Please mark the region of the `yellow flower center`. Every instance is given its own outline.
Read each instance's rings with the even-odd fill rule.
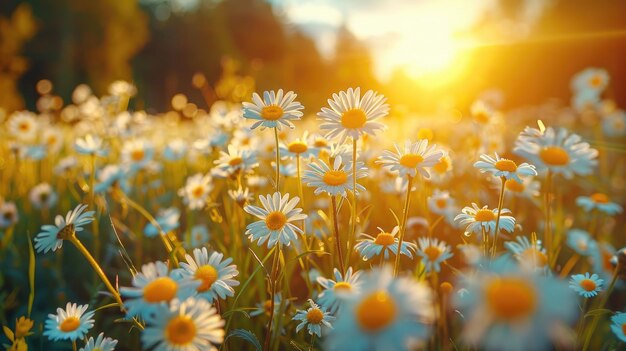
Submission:
[[[358,108],[354,108],[346,111],[342,113],[341,119],[341,123],[343,127],[350,129],[355,129],[363,127],[367,121],[367,117],[365,113],[362,109]]]
[[[334,290],[337,291],[341,290],[342,291],[351,291],[352,289],[352,287],[350,283],[346,282],[337,282],[334,286]]]
[[[432,246],[430,246],[426,248],[425,247],[424,252],[428,258],[429,261],[435,261],[441,255],[441,251],[438,247]]]
[[[500,159],[495,163],[494,167],[500,171],[514,172],[517,170],[517,166],[515,162],[511,160],[505,159]]]
[[[30,128],[30,124],[26,122],[23,122],[18,125],[18,129],[23,132],[25,132],[29,130]]]
[[[394,237],[393,235],[389,233],[382,232],[377,235],[377,236],[374,243],[382,246],[388,246],[394,244]]]
[[[518,278],[511,277],[509,278],[496,278],[489,282],[486,287],[485,292],[487,304],[494,316],[499,319],[509,321],[527,317],[536,309],[537,303],[537,298],[535,290],[528,281]]]
[[[373,333],[381,330],[390,325],[395,319],[397,315],[397,310],[394,302],[387,292],[383,291],[379,291],[373,293],[361,301],[357,306],[355,310],[356,318],[357,322],[361,328],[367,332]]]
[[[569,164],[569,156],[567,152],[563,148],[556,146],[550,146],[545,148],[540,151],[539,155],[543,162],[550,166],[563,166]]]
[[[288,145],[288,150],[293,153],[298,154],[305,153],[308,149],[308,147],[306,143],[301,141],[294,141]]]
[[[263,308],[266,314],[269,315],[270,315],[271,307],[272,307],[271,304],[272,304],[271,300],[266,300],[263,305]]]
[[[488,122],[489,122],[490,116],[490,115],[487,111],[483,110],[479,111],[474,114],[474,119],[478,122],[484,124]]]
[[[193,196],[197,198],[203,195],[204,191],[204,188],[201,186],[197,186],[193,188],[192,192],[191,192]]]
[[[546,265],[548,260],[546,255],[534,247],[530,247],[530,248],[525,249],[520,255],[524,261],[528,262],[532,262],[536,264],[536,266],[541,267],[545,266]]]
[[[435,203],[438,208],[443,209],[446,207],[447,203],[447,199],[445,198],[439,198],[435,200]]]
[[[602,193],[595,193],[590,196],[590,197],[595,203],[604,204],[605,204],[609,202],[609,200],[608,196]]]
[[[282,108],[280,106],[274,105],[270,105],[263,107],[263,108],[261,112],[261,116],[266,120],[274,121],[280,119],[284,113]]]
[[[130,154],[132,160],[136,162],[143,160],[145,154],[143,149],[134,149],[136,150],[132,150]]]
[[[316,308],[315,308],[308,310],[306,317],[308,322],[312,324],[320,324],[322,321],[324,316],[320,309]]]
[[[505,183],[505,188],[510,191],[520,193],[524,191],[525,187],[523,183],[520,183],[513,179],[507,179]]]
[[[176,295],[178,288],[177,283],[172,279],[168,277],[159,277],[146,285],[143,289],[144,296],[144,300],[150,303],[167,302],[173,299]]]
[[[49,135],[46,141],[47,145],[54,145],[57,141],[57,140],[56,136],[52,135],[50,137]]]
[[[190,344],[193,340],[196,335],[196,327],[192,319],[186,316],[176,316],[169,321],[166,327],[165,334],[167,340],[172,344],[181,346]]]
[[[269,213],[266,217],[265,222],[269,230],[279,230],[283,228],[287,221],[287,217],[282,212],[278,211],[276,211]]]
[[[197,289],[197,291],[202,292],[209,290],[213,284],[218,278],[218,272],[213,266],[209,265],[203,265],[197,269],[194,276],[198,279],[202,281],[201,285]]]
[[[314,142],[314,146],[319,148],[324,147],[325,147],[329,144],[328,143],[325,139],[321,138],[316,138]]]
[[[324,182],[328,185],[333,186],[337,186],[345,184],[348,176],[347,173],[341,170],[330,170],[325,173],[322,178]]]
[[[228,163],[229,163],[230,166],[234,167],[242,163],[243,161],[244,160],[240,157],[234,157],[230,159]]]
[[[589,85],[594,88],[600,87],[602,83],[602,79],[600,75],[593,75],[589,80]]]
[[[415,154],[405,154],[400,158],[399,163],[403,166],[409,168],[414,168],[420,163],[423,161],[423,157],[421,155]]]
[[[442,174],[446,172],[450,169],[451,162],[449,158],[450,157],[445,156],[443,157],[442,157],[438,163],[437,163],[432,167],[434,171],[440,174]]]
[[[475,221],[482,222],[487,222],[492,221],[496,219],[496,214],[492,211],[488,209],[481,209],[476,212],[475,218],[474,216]]]
[[[70,316],[66,318],[60,323],[59,328],[60,330],[67,333],[76,330],[80,325],[80,319],[74,316]]]
[[[596,284],[593,280],[589,279],[585,279],[581,281],[580,282],[580,286],[585,290],[589,292],[594,291],[596,288]]]

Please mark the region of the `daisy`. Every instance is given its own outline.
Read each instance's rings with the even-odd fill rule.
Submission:
[[[599,278],[599,276],[595,273],[591,275],[587,271],[584,275],[580,274],[572,275],[571,278],[569,287],[585,298],[589,298],[597,295],[601,291],[603,286],[604,280]]]
[[[433,213],[437,215],[443,216],[448,222],[453,222],[455,214],[458,210],[455,204],[455,200],[450,195],[448,191],[442,191],[438,189],[435,189],[432,195],[428,197],[427,201],[428,209]]]
[[[352,297],[359,292],[361,285],[360,278],[362,272],[354,272],[351,266],[346,271],[345,275],[340,272],[337,268],[333,268],[333,272],[335,280],[331,280],[323,277],[319,277],[315,280],[325,289],[318,295],[318,303],[332,314],[335,314],[345,302],[348,299]]]
[[[597,244],[591,237],[589,233],[583,230],[579,229],[572,229],[567,232],[567,240],[566,242],[568,246],[579,254],[583,256],[587,256],[591,255],[594,250],[594,248]]]
[[[102,193],[108,191],[112,188],[119,186],[126,194],[130,189],[130,185],[128,181],[129,175],[130,175],[126,167],[121,167],[117,165],[107,165],[97,171],[97,176],[98,182],[95,184],[94,189],[96,193]]]
[[[82,339],[93,326],[95,321],[93,319],[95,311],[86,312],[90,305],[81,305],[73,304],[68,302],[65,309],[57,308],[57,314],[49,314],[45,324],[45,330],[43,334],[53,341],[64,340],[70,340],[75,341],[78,339]]]
[[[443,155],[438,162],[431,167],[432,172],[429,181],[436,184],[443,184],[451,178],[453,174],[453,167],[452,160],[450,156],[449,151],[445,150],[441,150]]]
[[[305,221],[306,231],[307,234],[311,234],[317,238],[317,239],[321,240],[329,234],[330,230],[327,223],[321,215],[316,211],[310,211],[307,218]]]
[[[440,264],[453,256],[450,246],[446,244],[446,243],[435,238],[418,238],[418,247],[416,254],[421,257],[427,273],[433,272],[439,272],[441,268]]]
[[[164,234],[176,230],[180,224],[179,220],[181,215],[180,210],[174,207],[173,207],[162,210],[160,210],[158,215],[155,219],[160,228]],[[148,237],[156,237],[159,233],[159,229],[150,222],[146,224],[144,230],[144,234]]]
[[[390,350],[409,350],[411,343],[425,340],[430,332],[430,325],[434,320],[434,312],[431,291],[426,285],[404,277],[394,278],[390,266],[383,269],[375,269],[364,274],[362,288],[352,299],[348,300],[344,309],[339,313],[333,329],[327,338],[326,349],[331,350],[377,351]]]
[[[58,153],[63,145],[63,133],[61,129],[56,127],[48,127],[41,132],[41,142],[46,148],[48,152],[54,154]]]
[[[536,180],[532,177],[525,177],[521,179],[521,183],[514,179],[507,179],[505,182],[505,197],[511,197],[509,196],[531,199],[537,198],[540,194],[540,182]],[[490,177],[491,188],[498,190],[502,189],[501,188],[501,179],[496,177]]]
[[[549,170],[555,174],[561,174],[566,178],[571,178],[574,174],[579,175],[587,175],[592,173],[593,169],[597,164],[597,159],[598,151],[590,147],[588,143],[582,141],[582,138],[576,134],[570,134],[567,130],[562,128],[556,130],[551,127],[549,127],[543,131],[530,127],[526,127],[518,137],[515,144],[514,152],[524,157],[533,163],[538,170]]]
[[[305,131],[302,136],[291,141],[287,143],[281,143],[280,148],[280,154],[286,157],[296,158],[297,157],[307,159],[311,157],[318,157],[320,150],[320,148],[313,145],[308,131]]]
[[[196,225],[191,228],[191,240],[190,247],[193,248],[199,247],[207,244],[210,238],[209,231],[205,225]]]
[[[256,303],[256,308],[250,312],[250,316],[253,317],[264,315],[268,317],[270,316],[271,308],[271,300],[267,299],[264,302]],[[282,300],[281,293],[277,292],[274,297],[274,311],[273,315],[275,316],[279,314],[280,307]],[[288,299],[287,302],[288,304]]]
[[[356,244],[355,249],[362,255],[364,259],[369,259],[382,253],[386,261],[389,257],[389,252],[397,255],[399,239],[395,236],[399,231],[399,226],[395,226],[393,230],[389,233],[378,227],[380,231],[375,238],[364,233],[360,234],[364,239],[361,240]],[[410,258],[413,258],[413,252],[416,248],[415,244],[403,241],[401,249],[401,253]]]
[[[54,174],[60,176],[67,175],[72,169],[76,167],[78,163],[76,158],[73,156],[68,156],[59,160],[54,168]]]
[[[181,159],[186,156],[187,150],[187,144],[183,139],[177,138],[176,139],[170,140],[167,144],[163,150],[163,156],[166,160],[171,161],[177,161]]]
[[[220,151],[220,157],[214,162],[217,168],[229,175],[239,172],[246,173],[254,168],[258,166],[256,154],[253,150],[239,148],[231,143],[228,147],[228,152]]]
[[[603,69],[590,67],[578,73],[572,78],[571,87],[575,92],[588,91],[594,92],[599,95],[607,86],[609,82],[609,76],[606,70]]]
[[[474,203],[472,203],[472,207],[464,207],[461,214],[457,215],[454,220],[459,226],[466,226],[465,231],[467,236],[474,232],[480,237],[483,230],[490,234],[494,234],[498,210],[497,208],[492,210],[485,206],[480,208]],[[515,218],[508,215],[512,212],[507,209],[502,209],[499,224],[499,230],[503,230],[509,233],[513,232],[515,225]]]
[[[48,209],[52,207],[56,204],[58,197],[56,193],[48,183],[41,183],[32,188],[29,194],[29,198],[31,202],[36,209]]]
[[[144,348],[156,351],[218,351],[217,346],[224,341],[225,332],[223,328],[225,323],[212,305],[204,300],[191,297],[185,300],[174,299],[170,305],[160,305],[156,313],[147,320],[147,326],[142,332],[141,339]]]
[[[94,337],[90,337],[83,348],[78,351],[114,351],[118,341],[109,337],[104,337],[104,333],[100,333],[94,341]]]
[[[320,339],[322,336],[322,329],[332,329],[331,323],[336,319],[327,312],[321,308],[310,299],[308,301],[311,307],[306,310],[297,310],[296,314],[293,318],[293,320],[301,321],[296,328],[296,334],[306,326],[310,335],[315,335]]]
[[[608,215],[615,215],[622,212],[623,208],[618,204],[610,201],[609,197],[605,194],[601,193],[594,193],[588,197],[586,196],[579,196],[576,200],[576,204],[581,207],[587,212],[590,212],[597,209],[599,211],[604,213]]]
[[[186,278],[200,280],[201,284],[197,287],[198,296],[203,298],[212,303],[217,298],[225,299],[230,296],[234,296],[234,286],[238,286],[239,282],[233,278],[239,274],[236,265],[230,265],[232,258],[223,259],[223,253],[213,252],[209,255],[207,249],[204,247],[200,249],[197,248],[193,250],[193,257],[187,254],[185,255],[187,263],[181,262],[179,271],[182,276]]]
[[[611,260],[615,256],[616,250],[612,245],[607,242],[596,242],[596,244],[590,247],[590,255],[589,255],[593,270],[603,279],[609,281],[613,275],[615,268]]]
[[[352,171],[352,161],[344,165],[342,156],[338,156],[333,160],[332,168],[323,161],[318,159],[309,165],[310,169],[305,171],[302,180],[310,187],[316,187],[314,193],[318,195],[323,192],[325,192],[332,196],[340,195],[347,198],[347,192],[354,191],[351,179]],[[367,177],[366,169],[361,161],[357,163],[356,179]],[[356,186],[357,193],[360,191],[365,191],[365,187],[357,183]]]
[[[369,89],[361,99],[360,92],[360,87],[355,89],[350,88],[346,91],[342,91],[338,94],[333,94],[333,99],[328,99],[328,104],[331,108],[325,107],[316,115],[324,122],[320,125],[320,129],[327,130],[326,138],[331,139],[336,137],[340,138],[341,145],[348,136],[355,140],[365,134],[375,134],[376,130],[381,130],[385,128],[383,124],[375,121],[387,115],[389,111],[389,105],[385,103],[386,98]]]
[[[140,316],[145,319],[148,318],[159,310],[159,306],[169,303],[175,299],[184,299],[194,294],[196,289],[200,285],[200,281],[190,279],[182,277],[175,271],[169,272],[166,264],[160,261],[156,261],[143,265],[141,272],[137,272],[132,281],[132,287],[124,287],[120,288],[120,295],[125,298],[125,305],[128,317]]]
[[[106,149],[104,147],[103,140],[99,137],[91,134],[87,134],[84,138],[78,138],[74,144],[74,148],[78,153],[88,155],[94,155],[102,157],[107,155]]]
[[[626,133],[626,112],[622,110],[617,110],[609,115],[605,116],[602,122],[603,131],[606,136],[615,138],[624,136]]]
[[[143,139],[135,139],[124,142],[121,152],[121,158],[123,163],[131,166],[135,170],[140,169],[144,167],[152,160],[154,152],[154,148],[151,142],[147,140]]]
[[[243,207],[244,206],[253,199],[253,195],[250,191],[249,188],[243,188],[240,186],[237,190],[229,189],[227,193],[231,199],[235,201],[238,205]]]
[[[544,268],[548,263],[548,259],[546,249],[542,248],[541,241],[535,239],[532,243],[526,236],[517,236],[515,241],[508,241],[504,243],[504,247],[513,254],[523,267],[530,268]]]
[[[75,209],[71,210],[67,213],[65,218],[60,215],[56,216],[54,225],[43,225],[41,228],[42,231],[38,234],[34,240],[35,242],[35,249],[40,253],[46,253],[51,250],[55,251],[63,246],[63,241],[73,236],[77,233],[82,231],[84,226],[94,221],[94,217],[95,211],[84,211],[88,208],[86,204],[79,204]]]
[[[209,174],[205,175],[198,173],[187,178],[185,186],[178,191],[179,196],[183,197],[183,203],[187,205],[192,210],[203,209],[209,200],[209,194],[213,188],[212,183],[212,179]]]
[[[307,218],[306,214],[302,214],[302,209],[295,207],[300,200],[297,196],[289,200],[289,194],[282,195],[277,191],[273,195],[269,194],[265,197],[261,195],[259,198],[263,208],[250,205],[244,206],[244,211],[260,219],[259,221],[247,225],[245,233],[251,241],[258,241],[258,245],[263,245],[267,240],[269,249],[279,243],[283,245],[289,246],[291,242],[298,239],[297,233],[303,234],[303,231],[291,222],[302,220]]]
[[[492,121],[492,118],[494,114],[493,108],[488,104],[482,100],[477,100],[470,106],[470,112],[473,120],[479,124],[487,124]]]
[[[0,228],[5,229],[3,228],[8,228],[14,225],[18,222],[19,218],[17,208],[14,202],[3,202],[0,197]]]
[[[418,171],[426,179],[430,178],[430,174],[426,168],[432,167],[437,164],[443,155],[442,151],[436,149],[435,145],[429,146],[427,138],[413,143],[407,140],[405,144],[402,152],[396,143],[394,145],[396,152],[385,150],[379,158],[377,162],[390,170],[391,172],[398,173],[399,177],[404,177],[406,176],[415,177]]]
[[[491,173],[496,177],[503,177],[509,180],[514,180],[519,183],[523,183],[519,176],[536,176],[537,172],[534,166],[527,163],[523,163],[518,166],[514,161],[500,157],[496,152],[495,154],[495,158],[485,154],[480,155],[481,161],[474,162],[474,167],[478,168],[482,174],[487,172]]]
[[[626,313],[619,312],[611,317],[611,329],[615,336],[623,342],[626,342]]]
[[[550,348],[550,340],[553,335],[552,331],[558,326],[567,327],[577,316],[577,300],[565,281],[523,270],[505,258],[498,259],[475,274],[461,281],[460,288],[464,289],[465,293],[456,295],[454,304],[465,317],[463,339],[469,346],[487,350],[541,350]]]
[[[292,121],[300,120],[303,115],[301,111],[304,107],[298,102],[294,100],[297,96],[292,90],[284,94],[282,88],[277,91],[265,91],[263,94],[263,101],[257,93],[253,94],[252,99],[253,103],[247,102],[243,102],[243,117],[257,121],[251,127],[252,130],[258,127],[265,128],[276,128],[280,130],[282,125],[286,126],[290,128],[294,128]]]
[[[7,123],[7,127],[9,134],[16,138],[18,140],[24,142],[34,142],[37,136],[38,126],[36,115],[31,112],[27,111],[19,111],[13,113]]]

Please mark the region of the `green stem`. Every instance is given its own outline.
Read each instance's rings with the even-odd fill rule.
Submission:
[[[403,215],[402,220],[400,224],[400,228],[398,246],[394,268],[394,276],[397,276],[399,269],[400,264],[401,250],[406,230],[406,224],[408,217],[411,195],[411,190],[413,183],[413,177],[408,174],[408,178],[407,191],[403,211]]]
[[[79,240],[75,235],[71,235],[68,240],[76,247],[87,260],[95,271],[100,277],[106,287],[113,296],[115,300],[119,305],[122,312],[126,311],[125,310],[124,306],[119,293],[112,285],[102,269],[97,262],[85,247]]]
[[[492,245],[491,256],[492,260],[495,258],[497,250],[497,243],[499,232],[499,224],[503,207],[503,203],[505,190],[506,179],[505,177],[501,177],[502,184],[501,187],[498,204],[498,212],[496,220],[494,236],[494,240]]]
[[[278,129],[274,128],[275,139],[276,147],[276,163],[275,184],[275,191],[279,193],[280,166],[280,155],[279,144]]]
[[[597,308],[598,309],[602,309],[606,304],[615,285],[620,271],[621,271],[622,267],[619,263],[614,271],[612,279],[610,284]],[[582,351],[587,351],[594,333],[593,332],[596,328],[601,316],[600,314],[596,314],[593,319],[589,329],[587,330],[583,329],[583,335],[586,335],[584,345]]]
[[[271,290],[270,297],[270,314],[264,342],[264,351],[269,351],[271,343],[271,331],[273,323],[274,316],[275,302],[275,295],[276,291],[279,261],[280,254],[281,250],[280,243],[278,243],[277,249],[274,253],[274,258],[272,266],[272,270],[269,282]]]
[[[551,170],[548,169],[546,176],[546,187],[544,196],[545,218],[544,238],[546,250],[548,255],[549,261],[550,262],[553,254],[552,249],[553,244],[551,218],[551,201],[550,196],[552,175]]]
[[[348,238],[348,252],[347,259],[349,264],[350,257],[352,256],[352,251],[356,237],[357,207],[357,188],[356,184],[357,160],[357,144],[358,138],[353,138],[352,159],[352,189],[353,201],[351,215],[351,227],[350,234]]]
[[[331,195],[332,208],[332,212],[333,226],[336,245],[337,254],[338,258],[340,271],[345,274],[344,264],[344,260],[342,251],[339,232],[338,225],[338,217],[337,204],[336,197]]]

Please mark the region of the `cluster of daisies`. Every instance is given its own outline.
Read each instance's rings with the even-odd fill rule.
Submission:
[[[470,107],[470,118],[454,128],[468,137],[442,136],[447,125],[416,128],[416,139],[387,144],[396,115],[380,93],[352,88],[333,94],[315,118],[307,119],[295,92],[267,91],[242,104],[217,101],[208,110],[174,111],[157,116],[127,111],[128,101],[137,92],[129,82],[115,82],[106,97],[98,98],[85,85],[76,88],[70,105],[61,108],[40,104],[40,115],[20,110],[10,115],[3,131],[9,138],[1,146],[12,169],[9,185],[0,185],[0,226],[3,249],[21,243],[14,230],[37,232],[31,243],[38,263],[59,252],[67,240],[100,283],[101,294],[85,298],[86,305],[67,301],[44,321],[43,334],[51,344],[89,351],[112,351],[119,344],[132,345],[111,329],[99,334],[101,320],[111,318],[138,337],[144,350],[200,351],[244,345],[259,349],[395,350],[472,348],[494,350],[592,349],[600,344],[596,332],[608,324],[615,337],[611,342],[626,342],[626,313],[613,312],[612,294],[623,288],[626,275],[626,250],[615,250],[611,234],[623,218],[619,198],[609,184],[622,169],[611,167],[611,150],[593,146],[570,128],[546,126],[541,122],[512,136],[503,131],[512,129],[499,110],[502,96],[489,91]],[[589,69],[574,76],[572,110],[585,123],[596,120],[598,135],[613,143],[623,136],[624,113],[602,96],[610,81],[604,70]],[[30,301],[27,315],[16,320],[15,329],[4,328],[13,350],[25,350],[34,333]],[[126,270],[113,267],[105,257],[113,250]]]

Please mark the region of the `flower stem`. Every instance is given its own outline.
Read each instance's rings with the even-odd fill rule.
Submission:
[[[281,250],[280,242],[278,243],[277,249],[274,253],[274,257],[273,261],[271,274],[269,282],[271,291],[270,296],[270,314],[264,342],[264,351],[269,351],[271,344],[270,340],[271,338],[271,331],[273,323],[274,316],[275,302],[275,297],[276,291],[279,261]]]
[[[401,250],[406,230],[406,224],[408,217],[411,195],[411,190],[413,183],[413,176],[407,175],[408,179],[407,190],[403,212],[403,216],[400,225],[399,237],[398,246],[394,268],[394,276],[397,276],[399,270],[400,262]]]
[[[505,190],[506,178],[501,176],[501,182],[502,182],[498,205],[498,213],[496,219],[494,238],[492,246],[491,255],[492,260],[495,258],[497,250],[497,243],[499,232],[499,224],[501,215],[503,208],[503,203]]]
[[[102,269],[97,262],[85,247],[74,234],[67,239],[81,252],[81,254],[85,257],[92,267],[100,277],[108,290],[113,296],[116,301],[120,306],[120,310],[124,312],[125,310],[124,306],[119,293],[112,285]]]
[[[552,250],[553,242],[552,236],[551,213],[551,201],[550,194],[551,190],[552,174],[549,168],[546,175],[545,191],[544,198],[545,216],[545,220],[544,237],[545,245],[548,256],[550,262],[553,254]]]
[[[344,260],[342,252],[338,226],[338,219],[337,202],[335,196],[331,196],[332,206],[332,213],[334,232],[335,239],[340,271],[345,275],[344,264]]]
[[[275,183],[275,191],[279,193],[279,188],[280,168],[280,155],[279,144],[278,129],[274,128],[275,139],[276,147],[276,162]]]
[[[352,159],[352,189],[353,201],[351,215],[351,227],[350,234],[348,238],[348,256],[347,254],[348,263],[349,265],[349,260],[352,254],[352,250],[356,239],[357,204],[356,171],[357,173],[357,144],[358,138],[353,138]]]
[[[615,268],[611,282],[602,299],[597,307],[598,310],[604,308],[615,285],[619,274],[622,268],[622,266],[618,263],[617,267]],[[583,346],[582,351],[588,350],[589,345],[591,341],[593,335],[601,316],[600,314],[596,314],[593,319],[589,328],[590,329],[583,329],[583,335],[585,335],[585,341]]]

